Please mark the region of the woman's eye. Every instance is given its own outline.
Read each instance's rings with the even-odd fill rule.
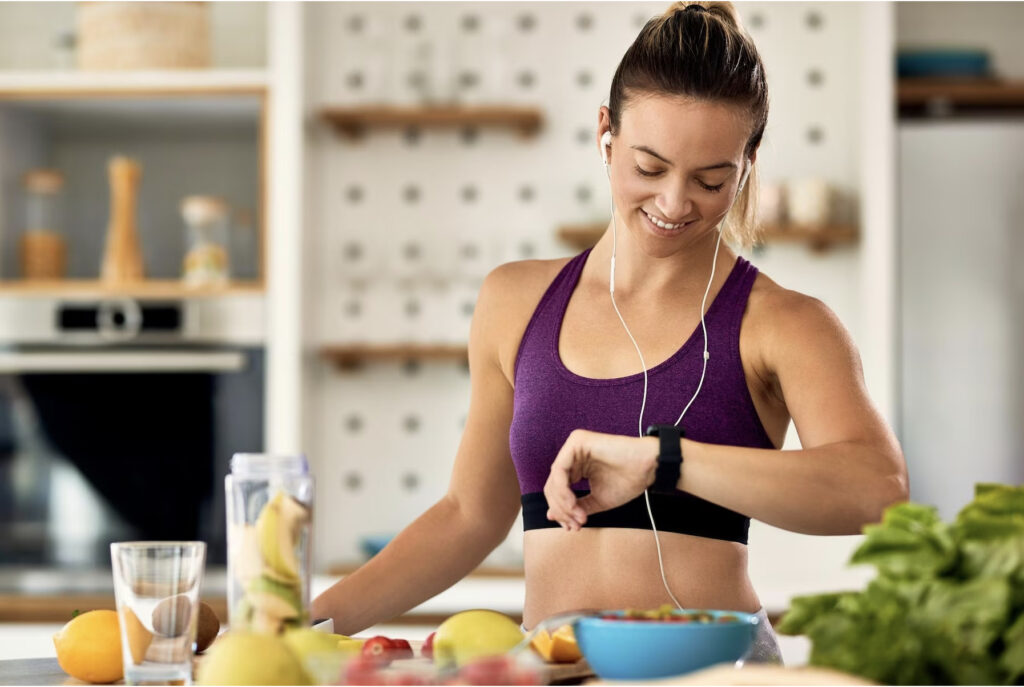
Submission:
[[[699,185],[704,189],[710,192],[716,193],[721,191],[725,184],[723,183],[715,186],[709,185],[700,180],[697,180]]]
[[[635,165],[635,169],[637,173],[643,176],[648,177],[654,177],[659,175],[662,173],[659,171],[653,171],[644,169],[638,165]]]

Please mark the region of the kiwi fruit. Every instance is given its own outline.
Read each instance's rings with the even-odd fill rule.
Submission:
[[[191,600],[184,594],[166,598],[155,607],[152,615],[153,627],[156,632],[165,637],[177,637],[188,631],[191,614]]]
[[[220,622],[212,608],[204,602],[200,602],[199,607],[198,622],[196,642],[196,653],[202,652],[209,647],[217,636],[220,628]]]

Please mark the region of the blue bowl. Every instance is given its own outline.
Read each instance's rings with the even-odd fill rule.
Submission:
[[[359,546],[362,552],[367,559],[371,558],[381,551],[394,538],[395,534],[385,534],[381,535],[365,535],[359,539]]]
[[[601,678],[623,680],[652,679],[679,675],[721,663],[732,663],[743,657],[753,644],[759,621],[756,615],[731,611],[709,610],[703,611],[715,619],[708,623],[606,619],[599,617],[586,617],[577,621],[574,630],[580,650],[596,674]],[[738,620],[730,622],[716,622],[721,615],[735,616]],[[625,616],[625,611],[611,611],[601,615]]]
[[[990,75],[990,66],[988,53],[980,50],[962,49],[921,49],[913,50],[908,49],[897,52],[897,73],[899,77],[985,77]]]

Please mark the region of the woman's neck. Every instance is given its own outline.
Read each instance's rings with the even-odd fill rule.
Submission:
[[[625,230],[619,230],[615,255],[615,296],[622,299],[676,297],[698,291],[702,294],[708,285],[719,232],[708,233],[676,251],[665,255],[651,255]],[[612,230],[610,226],[595,245],[588,261],[593,268],[593,276],[603,288],[608,289],[610,261],[613,247]],[[714,282],[718,283],[726,276],[736,257],[732,250],[723,240],[718,248]]]

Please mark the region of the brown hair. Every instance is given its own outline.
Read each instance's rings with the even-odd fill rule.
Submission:
[[[618,132],[622,112],[632,98],[643,93],[686,97],[701,101],[723,102],[737,106],[750,115],[752,130],[744,151],[747,158],[756,151],[762,139],[768,117],[768,91],[763,64],[754,43],[742,27],[732,2],[676,2],[661,16],[649,20],[624,55],[613,77],[609,100],[611,132]],[[757,170],[751,169],[744,189],[726,218],[723,229],[727,239],[745,245],[752,243],[756,233]]]

